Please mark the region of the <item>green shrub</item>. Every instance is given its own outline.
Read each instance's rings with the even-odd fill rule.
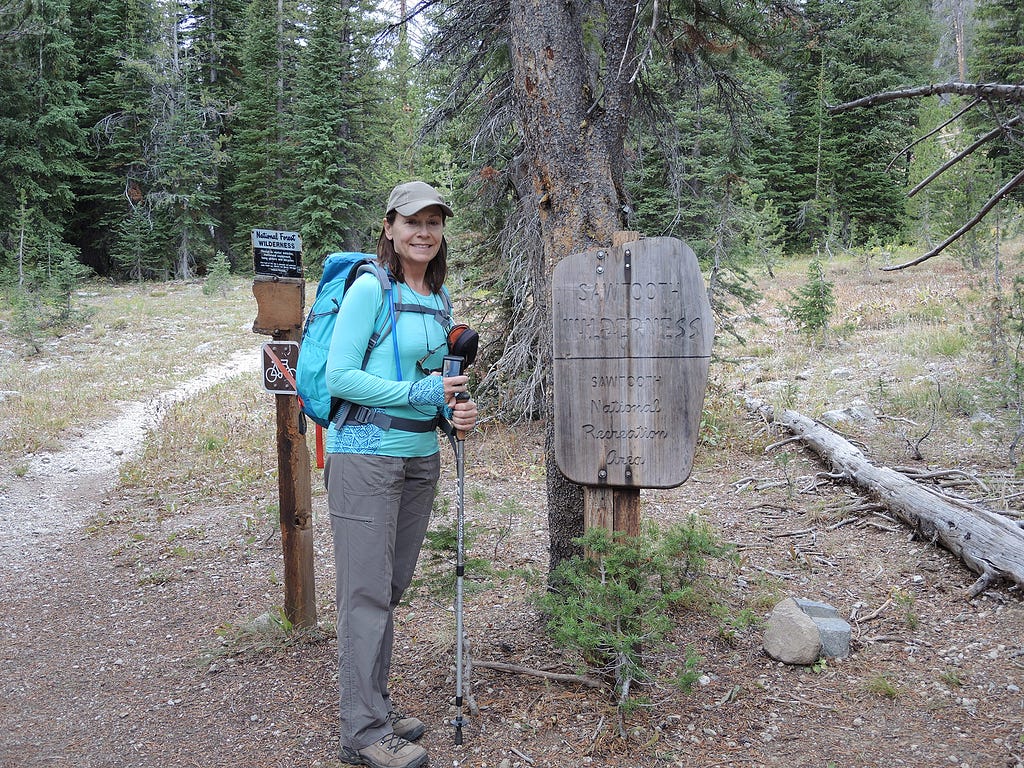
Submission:
[[[637,538],[595,527],[575,542],[590,552],[590,557],[575,557],[561,562],[552,575],[552,588],[538,599],[548,618],[548,630],[561,646],[580,651],[585,661],[595,671],[614,682],[621,719],[627,710],[631,684],[651,679],[644,662],[651,652],[669,646],[668,636],[674,625],[671,610],[693,596],[695,582],[706,574],[710,559],[726,556],[731,550],[717,541],[708,526],[694,516],[685,524],[676,524],[661,532],[654,523],[647,523]]]
[[[815,259],[808,265],[807,283],[796,291],[788,291],[791,302],[783,311],[786,317],[797,326],[800,331],[809,335],[825,332],[837,306],[834,291],[834,283],[826,279],[822,263]]]
[[[207,275],[202,287],[202,291],[204,295],[209,296],[219,292],[222,296],[226,296],[228,286],[230,282],[230,263],[225,253],[221,251],[217,251],[215,258],[211,263]]]

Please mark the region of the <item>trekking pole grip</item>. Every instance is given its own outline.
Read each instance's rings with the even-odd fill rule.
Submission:
[[[465,392],[457,393],[455,397],[457,401],[465,401],[470,399],[469,393]],[[463,430],[456,430],[456,437],[458,441],[463,441],[468,433]]]

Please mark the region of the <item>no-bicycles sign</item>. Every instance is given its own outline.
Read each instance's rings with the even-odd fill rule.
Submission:
[[[693,250],[675,238],[650,238],[569,256],[556,264],[552,280],[555,461],[567,479],[583,485],[664,488],[682,484],[690,474],[699,429],[713,338],[713,319],[703,279]]]
[[[296,394],[295,377],[295,370],[300,346],[298,342],[292,341],[282,341],[278,342],[267,342],[262,345],[262,381],[264,390],[276,394]]]

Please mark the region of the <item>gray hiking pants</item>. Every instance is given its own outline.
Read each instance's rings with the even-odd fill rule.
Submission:
[[[341,736],[341,745],[358,751],[392,732],[386,718],[391,708],[388,685],[393,647],[393,612],[411,581],[430,517],[440,471],[440,454],[419,458],[404,458],[339,453],[326,455],[325,475],[335,552]]]

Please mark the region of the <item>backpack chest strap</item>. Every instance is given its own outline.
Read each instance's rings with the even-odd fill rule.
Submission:
[[[441,308],[431,307],[416,303],[399,303],[395,302],[394,308],[397,313],[406,312],[414,312],[433,316],[436,321],[445,328],[451,321],[451,312],[446,308]]]

